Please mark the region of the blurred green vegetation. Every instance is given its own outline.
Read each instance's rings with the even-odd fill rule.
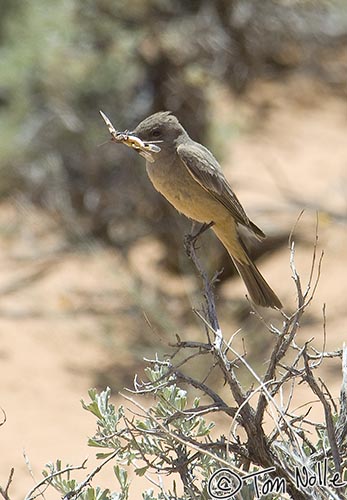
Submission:
[[[135,0],[131,2],[120,0],[10,0],[2,0],[0,24],[0,155],[1,175],[0,192],[3,198],[21,192],[59,218],[71,239],[97,237],[126,250],[139,236],[156,232],[171,252],[181,245],[181,231],[177,232],[177,224],[186,227],[186,223],[154,191],[146,178],[142,160],[124,147],[98,147],[109,135],[98,114],[99,109],[105,111],[119,129],[130,128],[146,115],[161,109],[170,109],[177,115],[194,138],[208,144],[211,126],[209,91],[216,82],[240,94],[260,78],[284,78],[295,70],[320,79],[340,92],[346,93],[346,66],[347,10],[345,1],[213,0]]]

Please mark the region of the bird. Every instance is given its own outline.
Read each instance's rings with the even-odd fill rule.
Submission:
[[[244,230],[257,239],[262,240],[266,237],[261,229],[250,220],[226,178],[219,163],[213,155],[206,147],[190,138],[188,134],[177,118],[169,111],[162,111],[150,115],[138,124],[131,134],[140,139],[145,143],[158,144],[160,149],[151,155],[152,159],[147,159],[146,166],[147,173],[155,189],[165,197],[175,208],[179,212],[195,222],[201,223],[206,227],[210,227],[217,237],[225,247],[245,285],[252,301],[259,306],[282,309],[282,303],[259,271],[249,254],[243,239]]]

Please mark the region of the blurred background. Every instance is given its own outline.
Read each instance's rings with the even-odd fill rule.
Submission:
[[[144,160],[126,147],[109,143],[109,133],[98,112],[103,110],[119,130],[130,129],[152,112],[171,109],[194,139],[202,142],[214,152],[249,216],[268,234],[267,241],[252,249],[260,268],[290,313],[295,305],[295,291],[289,266],[288,237],[302,209],[306,210],[295,231],[298,268],[305,286],[309,277],[317,214],[319,223],[319,249],[326,249],[316,300],[305,317],[303,340],[315,336],[322,347],[322,305],[327,302],[328,348],[338,349],[346,339],[347,247],[346,227],[347,213],[347,2],[343,0],[188,0],[63,0],[0,0],[0,263],[0,366],[1,380],[0,403],[8,418],[0,433],[1,449],[7,449],[0,460],[0,485],[5,484],[10,467],[15,465],[14,492],[22,495],[32,483],[21,449],[36,476],[46,462],[60,456],[71,463],[85,457],[84,438],[93,432],[93,422],[84,422],[79,402],[89,387],[110,385],[115,392],[130,384],[135,373],[142,373],[143,356],[168,353],[177,332],[182,338],[201,339],[204,334],[190,308],[201,306],[200,283],[183,250],[183,238],[191,226],[154,189],[145,175]],[[250,315],[244,289],[224,249],[211,233],[200,239],[200,254],[209,273],[225,268],[216,290],[220,319],[227,338],[241,327],[249,358],[261,372],[273,340],[256,318]],[[341,369],[336,361],[326,373],[333,394],[338,395]],[[274,311],[264,311],[266,320],[281,323],[281,317]]]

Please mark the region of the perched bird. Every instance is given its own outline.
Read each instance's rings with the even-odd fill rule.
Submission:
[[[159,152],[152,154],[152,160],[145,163],[148,175],[155,188],[181,213],[193,220],[205,224],[211,224],[212,229],[227,250],[246,286],[250,296],[254,303],[261,306],[276,308],[282,308],[281,302],[260,273],[248,254],[245,244],[242,240],[240,228],[244,227],[259,240],[264,239],[265,235],[248,217],[225,177],[219,164],[212,154],[207,148],[191,139],[176,117],[169,112],[158,112],[144,119],[130,134],[147,143],[157,143],[160,148]]]

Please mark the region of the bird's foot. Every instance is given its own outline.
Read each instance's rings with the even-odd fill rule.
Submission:
[[[196,242],[196,238],[195,238],[189,233],[184,236],[184,245],[185,251],[188,257],[190,258],[192,254],[192,250],[196,250],[196,246],[195,248]]]
[[[198,239],[203,233],[214,225],[214,224],[213,220],[209,223],[203,223],[200,227],[197,232],[194,233],[193,231],[197,223],[193,223],[192,229],[190,233],[186,234],[184,238],[184,245],[186,252],[189,257],[191,256],[192,250],[196,250],[196,244]]]

